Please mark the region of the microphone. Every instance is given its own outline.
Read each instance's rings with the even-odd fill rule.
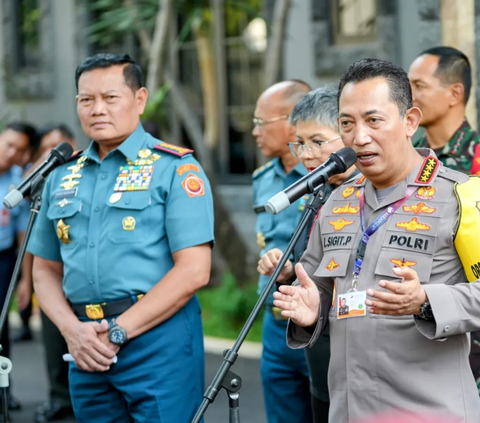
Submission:
[[[298,199],[304,195],[313,192],[318,185],[325,184],[332,175],[344,173],[349,168],[356,162],[357,158],[356,154],[352,148],[348,147],[344,147],[336,152],[332,153],[326,161],[314,170],[297,181],[284,190],[269,199],[265,207],[268,212],[272,214],[278,214]]]
[[[52,170],[68,161],[74,151],[72,147],[68,142],[63,142],[53,149],[52,150],[46,160],[40,165],[15,189],[11,191],[3,198],[3,205],[9,209],[16,207],[25,197],[29,196],[34,181],[35,183],[38,177],[43,178],[47,177]]]

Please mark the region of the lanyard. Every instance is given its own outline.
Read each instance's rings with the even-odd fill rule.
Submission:
[[[407,193],[405,197],[390,205],[365,229],[364,207],[365,203],[364,192],[363,186],[360,191],[360,196],[359,200],[360,204],[360,208],[361,228],[363,232],[357,249],[356,257],[354,267],[352,285],[351,290],[356,290],[358,276],[359,276],[363,262],[368,241],[373,234],[384,224],[388,221],[388,220],[401,206],[417,189],[417,187],[413,186],[407,189]]]

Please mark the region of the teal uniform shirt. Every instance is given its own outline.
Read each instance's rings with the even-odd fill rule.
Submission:
[[[304,207],[305,199],[301,198],[277,215],[273,215],[263,210],[258,212],[256,228],[258,246],[261,248],[260,256],[262,256],[268,251],[274,248],[278,248],[284,252],[301,217]],[[308,172],[300,162],[287,176],[278,157],[253,172],[253,179],[254,207],[257,210],[266,204],[269,199],[295,182]],[[260,294],[268,283],[269,277],[264,275],[260,275],[259,280],[258,292]],[[270,305],[273,304],[273,294],[272,292],[268,301]]]
[[[26,201],[22,201],[18,206],[10,210],[4,207],[3,202],[0,205],[0,251],[4,251],[13,247],[15,242],[16,236],[19,232],[24,232],[27,226],[29,217],[29,203]],[[0,175],[0,198],[3,199],[10,191],[13,187],[17,187],[22,182],[22,170],[19,166],[14,166]]]
[[[44,189],[43,201],[28,249],[33,254],[48,260],[64,262],[63,288],[67,299],[74,304],[108,302],[147,292],[173,267],[172,253],[190,247],[213,241],[213,202],[209,183],[199,163],[194,159],[189,150],[163,143],[148,135],[140,125],[119,147],[112,151],[101,161],[98,155],[96,142],[92,142],[88,149],[54,171],[49,177]]]

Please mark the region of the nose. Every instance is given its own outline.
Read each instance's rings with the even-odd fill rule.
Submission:
[[[91,112],[93,116],[103,115],[105,112],[104,101],[101,99],[95,99],[93,107]]]
[[[259,125],[255,124],[252,131],[252,135],[255,137],[258,137],[260,134],[260,129]]]
[[[354,135],[354,145],[362,146],[370,143],[371,142],[371,138],[369,134],[368,128],[364,125],[357,125],[356,127],[356,131]]]

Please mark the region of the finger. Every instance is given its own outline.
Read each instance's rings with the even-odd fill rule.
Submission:
[[[280,256],[276,255],[274,251],[271,251],[266,255],[270,264],[274,267],[277,265],[281,257],[281,254]]]
[[[277,264],[272,262],[270,257],[267,255],[266,255],[262,257],[262,265],[267,271],[269,270],[273,270],[275,267],[276,265]]]
[[[367,294],[369,297],[373,297],[375,299],[380,300],[386,303],[390,303],[392,304],[396,303],[399,304],[403,303],[404,297],[403,295],[394,294],[392,293],[369,289],[368,291],[367,289]],[[366,302],[367,305],[372,305],[368,303],[372,301],[373,300],[367,299]]]
[[[291,296],[295,295],[295,294],[300,287],[296,286],[288,285],[281,285],[278,289],[281,293],[286,295]],[[275,294],[278,292],[275,292],[274,295],[275,297]]]
[[[372,314],[382,315],[399,316],[407,314],[405,313],[400,310],[392,310],[381,308],[372,307],[368,309],[368,312]],[[412,313],[407,313],[410,314]]]
[[[283,310],[294,310],[297,308],[296,303],[278,300],[274,300],[273,304],[277,307],[281,308]]]
[[[110,363],[106,362],[102,362],[102,356],[97,353],[90,354],[90,352],[83,351],[79,356],[79,361],[83,361],[86,366],[87,371],[105,371],[109,369]]]
[[[295,270],[297,277],[302,284],[305,288],[310,288],[315,286],[314,282],[311,280],[304,268],[299,262],[295,266]]]
[[[403,266],[405,267],[395,267],[393,268],[393,272],[398,276],[404,279],[403,283],[404,282],[407,282],[412,281],[416,279],[418,279],[418,275],[416,271],[411,268],[407,266]]]
[[[95,324],[94,327],[97,332],[98,333],[102,333],[108,331],[109,327],[108,321],[106,319],[102,319],[100,323]]]
[[[398,282],[396,282],[384,280],[380,280],[379,282],[379,286],[399,295],[405,295],[409,288],[409,286]]]
[[[274,250],[273,248],[270,252],[275,260],[278,262],[281,258],[283,254],[283,253],[280,249],[276,248]]]
[[[366,304],[368,305],[372,308],[377,310],[392,311],[397,311],[404,308],[404,305],[402,304],[393,303],[389,303],[381,301],[367,300],[372,304]]]
[[[102,361],[96,360],[104,364],[111,364],[113,358],[115,354],[112,348],[111,348],[99,340],[95,340],[97,341],[91,346],[93,346],[93,350],[97,353],[99,357],[102,357]]]
[[[293,298],[292,296],[284,295],[278,292],[275,292],[274,295],[274,299],[277,300],[286,302],[290,302],[294,299]]]

